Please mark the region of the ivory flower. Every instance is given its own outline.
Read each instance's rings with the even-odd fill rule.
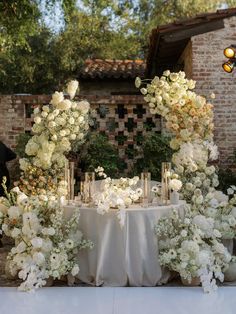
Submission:
[[[77,80],[73,80],[69,82],[67,86],[67,91],[71,99],[73,99],[75,95],[79,85],[79,82]]]

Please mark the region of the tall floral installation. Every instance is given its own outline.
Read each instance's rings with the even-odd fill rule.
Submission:
[[[8,275],[17,276],[22,280],[19,290],[31,291],[43,286],[51,279],[60,279],[64,276],[68,277],[71,284],[79,271],[77,256],[79,249],[92,248],[93,244],[89,241],[84,239],[78,228],[79,216],[79,210],[75,209],[71,217],[66,217],[65,213],[60,201],[61,196],[65,195],[67,190],[64,178],[64,168],[66,160],[65,153],[69,152],[74,141],[82,141],[89,126],[89,115],[90,107],[87,101],[75,102],[73,99],[78,88],[78,81],[70,81],[66,89],[71,99],[65,99],[63,92],[55,92],[49,105],[42,106],[42,110],[36,107],[35,112],[34,125],[32,129],[34,135],[27,144],[25,151],[28,157],[20,160],[20,166],[23,172],[19,184],[8,193],[6,189],[6,198],[0,198],[0,222],[2,231],[14,240],[15,244],[8,255],[6,268]]]
[[[89,128],[89,115],[90,105],[86,100],[78,102],[74,101],[73,99],[78,88],[78,81],[71,81],[68,85],[67,89],[70,99],[65,99],[63,92],[56,92],[52,95],[52,99],[49,105],[43,106],[41,110],[37,107],[34,111],[34,123],[32,130],[34,135],[29,141],[26,146],[25,151],[28,157],[20,160],[20,167],[23,172],[19,185],[20,189],[28,195],[44,194],[50,191],[56,193],[59,188],[59,193],[63,192],[63,183],[64,170],[66,159],[65,154],[71,150],[73,142],[76,140],[77,143],[84,140],[84,136]]]
[[[166,128],[172,135],[170,145],[175,151],[172,158],[175,173],[179,176],[183,184],[181,191],[181,196],[187,203],[185,219],[181,219],[175,211],[170,218],[162,218],[156,226],[156,232],[160,246],[160,264],[179,273],[183,279],[190,282],[198,276],[206,293],[217,288],[215,279],[224,280],[224,272],[227,268],[231,260],[231,254],[223,244],[227,240],[235,238],[236,229],[236,198],[234,185],[228,189],[228,196],[216,189],[219,183],[215,167],[208,162],[218,159],[218,150],[213,141],[213,105],[207,102],[206,98],[197,94],[193,91],[195,87],[195,81],[186,79],[184,72],[174,73],[166,70],[161,77],[156,77],[152,80],[142,80],[138,77],[135,82],[136,87],[140,88],[145,100],[149,105],[151,114],[160,114],[166,121]]]

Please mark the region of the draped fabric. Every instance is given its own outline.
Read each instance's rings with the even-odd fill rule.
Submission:
[[[160,206],[145,208],[138,206],[133,206],[126,210],[126,215],[125,224],[122,229],[117,218],[115,210],[103,215],[98,214],[95,208],[81,208],[79,228],[83,233],[85,238],[94,242],[94,248],[91,250],[81,250],[78,255],[80,270],[79,277],[83,282],[97,286],[102,286],[155,286],[166,282],[169,277],[168,271],[161,268],[158,259],[158,246],[157,239],[154,233],[154,226],[162,216],[169,216],[174,208],[178,209],[181,216],[184,217],[184,201],[180,205]]]

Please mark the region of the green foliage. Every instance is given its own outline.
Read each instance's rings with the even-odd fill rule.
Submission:
[[[35,33],[38,19],[40,15],[37,1],[24,0],[18,1],[10,0],[6,1],[0,1],[0,25],[1,29],[0,34],[0,43],[1,51],[8,49],[12,46],[27,46],[27,36]]]
[[[170,139],[168,137],[155,133],[151,133],[145,137],[143,143],[140,148],[141,152],[140,151],[142,157],[138,159],[134,166],[134,174],[140,174],[144,170],[151,172],[152,179],[159,181],[161,180],[161,163],[165,161],[166,162],[171,161],[171,159],[173,152],[169,146]]]
[[[228,188],[232,185],[236,185],[236,173],[234,172],[230,169],[219,169],[218,175],[220,184],[218,184],[220,185],[216,188],[226,193]]]
[[[107,137],[103,135],[98,133],[93,132],[90,133],[86,142],[80,149],[78,153],[80,162],[79,166],[83,172],[93,170],[99,166],[102,166],[104,169],[106,174],[114,178],[119,177],[121,172],[123,171],[122,167],[122,163],[120,159],[118,154],[118,150],[108,141]]]
[[[25,152],[25,147],[27,143],[32,136],[31,134],[27,133],[23,133],[19,134],[16,140],[16,146],[15,151],[18,157],[23,158],[27,156]]]
[[[172,0],[168,1],[158,0],[139,0],[135,1],[125,0],[79,0],[24,0],[18,1],[14,0],[0,1],[0,20],[0,93],[49,93],[60,87],[65,80],[76,78],[81,67],[87,58],[97,58],[126,59],[145,58],[147,50],[149,36],[153,28],[180,18],[193,16],[201,12],[215,11],[223,3],[232,6],[236,5],[236,0],[221,1],[187,0]],[[54,24],[54,29],[49,30],[45,25],[47,21],[52,21],[54,17],[61,19],[60,27]]]

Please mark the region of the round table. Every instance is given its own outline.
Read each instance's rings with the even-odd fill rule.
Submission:
[[[150,206],[146,209],[140,205],[133,205],[126,210],[126,219],[123,227],[121,227],[118,219],[116,210],[112,210],[108,213],[101,215],[97,213],[96,208],[82,207],[80,213],[79,229],[83,232],[85,238],[93,241],[95,247],[91,250],[81,250],[78,255],[80,268],[79,279],[83,282],[97,286],[151,286],[155,286],[166,282],[169,277],[169,272],[161,268],[158,259],[158,246],[157,239],[154,233],[154,226],[161,217],[170,215],[173,209],[177,209],[183,218],[184,212],[185,202],[180,202],[180,205],[156,206]]]

